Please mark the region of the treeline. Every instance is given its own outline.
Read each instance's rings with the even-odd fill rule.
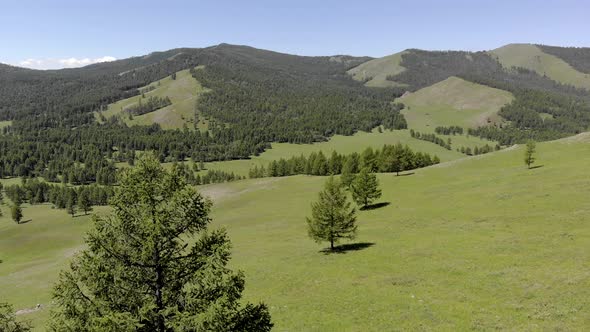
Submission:
[[[472,149],[471,147],[466,147],[462,146],[462,147],[457,149],[457,151],[467,155],[476,155],[485,154],[490,152],[497,151],[501,149],[500,145],[495,145],[497,146],[493,147],[487,144],[483,145],[485,146],[476,146]]]
[[[411,137],[422,140],[434,143],[448,150],[451,150],[451,140],[449,137],[445,142],[445,140],[439,137],[434,134],[425,133],[421,133],[412,129],[411,128],[410,133]]]
[[[435,133],[442,135],[462,135],[464,131],[463,127],[457,126],[451,126],[447,127],[441,126],[439,126],[435,128]]]
[[[28,180],[23,178],[23,183],[4,187],[7,196],[14,204],[19,205],[25,202],[32,204],[52,203],[56,208],[62,209],[80,206],[104,206],[108,205],[109,198],[113,195],[114,191],[113,187],[109,186],[102,186],[94,184],[87,186],[73,187],[51,184],[34,179]],[[81,199],[82,203],[78,203]]]
[[[303,155],[292,157],[288,159],[282,158],[271,162],[266,168],[263,166],[255,166],[249,170],[249,178],[274,177],[279,177],[303,174],[320,176],[341,174],[346,167],[350,173],[358,173],[362,168],[366,168],[372,172],[394,172],[398,173],[403,171],[415,169],[440,163],[440,159],[436,156],[432,156],[426,153],[416,152],[412,151],[407,145],[395,144],[397,145],[385,145],[380,149],[375,150],[369,147],[360,154],[356,153],[345,155],[339,154],[335,151],[328,157],[322,152],[313,152],[307,157]]]
[[[150,96],[147,101],[143,102],[143,97],[139,99],[138,103],[127,108],[124,110],[130,114],[137,116],[149,113],[157,110],[164,107],[171,105],[172,103],[169,97]]]
[[[188,183],[194,185],[201,185],[205,184],[229,182],[244,179],[244,177],[233,173],[220,170],[207,170],[204,174],[200,174],[200,171],[205,171],[204,165],[201,162],[199,166],[196,162],[192,162],[192,167],[183,162],[178,163],[174,162],[172,166],[173,174],[179,174]]]

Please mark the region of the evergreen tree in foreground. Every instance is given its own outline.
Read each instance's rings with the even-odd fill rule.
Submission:
[[[120,180],[120,187],[111,202],[113,214],[107,217],[94,216],[94,226],[87,236],[88,248],[74,258],[70,269],[62,272],[53,292],[56,308],[52,313],[49,330],[56,331],[269,331],[272,325],[267,307],[263,304],[239,304],[244,285],[244,275],[240,272],[234,273],[226,267],[230,257],[230,243],[224,230],[208,231],[210,203],[192,187],[187,185],[179,174],[165,171],[154,156],[146,155],[138,160],[135,168],[124,170]]]
[[[530,170],[532,164],[536,161],[534,156],[536,149],[536,145],[534,141],[530,140],[526,143],[525,155],[524,159],[525,163]]]
[[[372,202],[381,197],[381,190],[378,188],[379,184],[376,175],[369,170],[369,169],[365,167],[357,175],[355,179],[352,183],[351,188],[353,198],[356,203],[364,208],[368,207]]]
[[[351,209],[351,204],[346,197],[346,193],[340,182],[336,180],[331,176],[326,182],[324,190],[319,193],[319,200],[312,204],[312,218],[307,218],[308,230],[309,236],[317,242],[328,241],[332,250],[334,249],[334,244],[338,242],[340,238],[354,239],[357,231],[356,220],[356,212],[354,208]]]

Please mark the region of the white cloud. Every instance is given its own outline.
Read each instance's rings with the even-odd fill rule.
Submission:
[[[80,67],[96,63],[107,62],[118,60],[114,57],[110,56],[106,56],[92,59],[90,58],[77,58],[73,57],[69,58],[59,59],[52,58],[38,59],[31,58],[21,61],[16,65],[28,68],[37,69],[52,69],[71,68]]]

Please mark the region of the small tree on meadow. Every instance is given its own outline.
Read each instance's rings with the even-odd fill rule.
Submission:
[[[334,244],[339,242],[341,238],[354,239],[357,231],[356,220],[356,212],[354,208],[351,208],[351,203],[348,201],[346,193],[341,183],[331,175],[325,184],[324,190],[320,192],[318,201],[312,204],[312,214],[311,218],[307,218],[308,230],[308,235],[318,243],[325,241],[330,242],[330,248],[334,250]]]
[[[22,209],[20,205],[21,204],[14,204],[11,208],[11,214],[13,221],[15,221],[18,225],[23,218]]]
[[[524,157],[524,161],[528,168],[530,169],[532,164],[535,162],[535,157],[534,155],[536,151],[536,145],[534,141],[530,140],[526,143],[525,155]]]
[[[352,195],[355,202],[360,206],[364,208],[368,207],[372,202],[381,197],[381,191],[379,188],[379,184],[376,175],[369,170],[369,169],[365,167],[357,175],[351,186]]]

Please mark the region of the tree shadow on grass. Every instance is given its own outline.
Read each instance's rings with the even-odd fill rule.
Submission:
[[[544,165],[539,165],[535,166],[532,166],[529,168],[530,170],[544,167]]]
[[[415,172],[410,172],[408,173],[402,173],[395,175],[398,176],[410,176],[415,174]]]
[[[360,210],[365,211],[378,209],[389,205],[392,204],[389,202],[379,202],[381,203],[376,203],[371,205],[365,206],[367,207],[361,207]]]
[[[28,219],[26,220],[22,220],[17,224],[21,225],[19,224],[24,224],[28,223],[32,221],[32,219]]]
[[[326,248],[319,251],[327,255],[332,254],[345,254],[351,251],[357,251],[365,249],[371,247],[375,245],[375,243],[369,242],[361,242],[357,243],[354,243],[338,245],[339,246],[334,247],[334,249]]]

